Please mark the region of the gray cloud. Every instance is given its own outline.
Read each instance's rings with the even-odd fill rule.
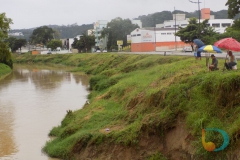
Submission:
[[[19,29],[37,27],[50,24],[65,25],[76,23],[79,25],[84,24],[89,24],[94,22],[98,20],[110,20],[117,17],[128,18],[136,18],[140,15],[145,15],[166,10],[169,11],[173,11],[174,7],[178,10],[193,12],[198,9],[198,4],[190,3],[189,0],[66,0],[1,0],[0,13],[5,12],[8,18],[12,18],[14,24],[10,26],[13,29]],[[200,0],[201,4],[200,5],[201,8],[209,8],[213,11],[226,10],[228,6],[224,6],[227,0]],[[198,0],[191,0],[194,1]]]

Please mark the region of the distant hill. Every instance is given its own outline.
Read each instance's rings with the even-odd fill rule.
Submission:
[[[86,33],[87,30],[93,28],[93,24],[84,24],[80,26],[76,24],[71,24],[73,25],[66,25],[68,26],[62,25],[63,26],[53,25],[45,25],[47,26],[54,29],[58,30],[60,34],[60,38],[72,38],[79,34]],[[24,36],[19,37],[22,38],[23,38],[28,40],[32,33],[35,28],[30,28],[32,29],[14,29],[9,31],[9,33],[22,32]]]
[[[92,29],[93,29],[93,24],[84,24],[80,26],[75,23],[76,24],[57,26],[59,25],[47,25],[47,26],[52,28],[58,30],[60,34],[60,38],[72,38],[79,34],[86,33],[87,30]],[[144,27],[151,27],[155,26],[155,24],[163,23],[166,20],[171,20],[173,19],[171,11],[161,11],[163,12],[158,12],[151,14],[146,15],[142,15],[133,19],[138,19],[142,21],[143,28]],[[23,38],[24,38],[28,40],[32,33],[35,28],[30,28],[32,29],[15,29],[10,31],[9,33],[22,32],[24,36],[20,37]],[[227,19],[228,17],[227,9],[215,12],[211,11],[211,15],[215,15],[215,19]],[[186,18],[189,18],[194,17],[198,18],[199,13],[198,11],[192,12],[186,12],[178,10],[172,13],[175,13],[186,14]]]
[[[178,10],[177,10],[173,12],[167,11],[158,12],[151,14],[146,15],[142,15],[135,19],[141,20],[142,22],[142,26],[145,27],[154,27],[156,23],[157,24],[163,23],[166,20],[171,20],[173,19],[172,14],[186,14],[186,18],[196,17],[197,18],[199,17],[199,13],[198,11],[192,12],[186,12]],[[215,12],[211,11],[210,14],[215,16],[215,19],[227,19],[228,17],[228,11],[226,10],[222,10]]]

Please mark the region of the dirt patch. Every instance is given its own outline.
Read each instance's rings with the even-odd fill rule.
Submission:
[[[87,148],[81,149],[74,155],[77,160],[89,159],[94,160],[100,159],[99,160],[105,159],[103,160],[144,160],[148,157],[158,152],[162,153],[171,160],[181,160],[186,159],[186,153],[193,153],[194,150],[190,143],[193,139],[189,131],[186,127],[185,123],[179,117],[174,128],[165,131],[163,135],[153,133],[150,135],[147,133],[143,133],[139,141],[138,145],[134,146],[124,146],[120,144],[115,144],[109,143],[105,141],[105,142],[99,145],[89,145],[85,147]],[[120,128],[116,126],[115,129],[122,129]],[[99,132],[106,132],[104,129]]]

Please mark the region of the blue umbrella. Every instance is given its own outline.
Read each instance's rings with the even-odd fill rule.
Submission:
[[[202,52],[206,51],[204,52],[217,53],[222,53],[222,51],[217,47],[213,45],[204,45],[206,46],[202,46],[202,47],[198,49],[198,51]]]
[[[193,41],[198,47],[199,48],[205,45],[200,39],[194,39]]]

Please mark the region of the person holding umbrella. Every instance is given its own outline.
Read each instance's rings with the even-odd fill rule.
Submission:
[[[212,60],[212,64],[210,65],[209,66],[209,70],[212,71],[219,69],[217,68],[218,66],[218,61],[214,54],[211,55]]]
[[[229,69],[233,69],[233,66],[237,65],[237,61],[235,56],[233,55],[232,51],[228,51],[227,53],[228,57],[229,55],[228,62],[225,63],[225,65],[226,69],[231,70]]]

